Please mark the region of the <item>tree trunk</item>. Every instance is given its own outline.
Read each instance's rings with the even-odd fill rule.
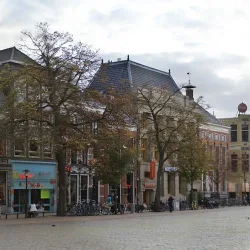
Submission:
[[[192,208],[193,196],[193,181],[191,181],[190,186],[191,184],[190,197],[190,204]]]
[[[117,214],[117,187],[115,184],[115,188],[114,192],[115,190],[114,195],[114,202],[115,214]]]
[[[216,184],[217,198],[219,198],[219,189],[220,179],[219,172],[220,171],[216,170]]]
[[[156,191],[154,205],[154,212],[160,212],[160,202],[161,186],[161,181],[162,171],[163,163],[158,162],[160,163],[159,164],[157,174],[157,180]]]
[[[66,210],[66,180],[65,161],[65,157],[64,150],[59,151],[61,152],[56,152],[56,158],[58,166],[58,188],[59,194],[58,198],[59,198],[58,202],[57,213],[58,216],[65,216]]]

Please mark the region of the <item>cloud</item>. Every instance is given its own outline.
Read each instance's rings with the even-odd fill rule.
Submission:
[[[106,25],[114,24],[118,22],[119,24],[122,23],[134,23],[139,17],[140,16],[138,12],[135,12],[128,9],[120,8],[119,9],[111,10],[111,11],[107,13],[103,13],[99,11],[95,10],[90,11],[89,14],[89,20],[90,22],[94,22],[98,24],[103,26]]]
[[[190,15],[188,15],[184,10],[180,10],[180,8],[178,11],[170,12],[165,13],[159,16],[157,16],[156,21],[158,24],[166,28],[178,28],[203,29],[207,29],[209,26],[209,24],[204,22],[204,21],[197,19],[196,19]]]
[[[250,91],[250,86],[243,83],[246,81],[250,81],[250,75],[244,77],[244,79],[239,81],[235,81],[229,78],[224,78],[217,76],[216,69],[221,67],[221,65],[225,65],[229,67],[237,65],[238,67],[246,62],[247,59],[238,55],[228,54],[221,56],[219,60],[216,57],[212,58],[202,54],[196,56],[192,62],[186,63],[179,63],[179,57],[191,56],[187,53],[164,53],[162,54],[136,54],[130,55],[130,59],[139,63],[161,70],[167,71],[171,68],[171,75],[179,86],[188,83],[188,79],[187,72],[191,72],[191,83],[196,86],[194,93],[194,97],[204,96],[205,101],[212,107],[208,110],[211,114],[214,110],[217,117],[235,116],[238,104],[243,101],[247,102],[248,98],[248,94]],[[118,53],[102,54],[104,60],[110,60],[114,61],[118,58],[126,59],[126,55]],[[239,87],[244,86],[246,87]]]
[[[246,11],[250,8],[250,1],[244,0],[235,1],[231,0],[210,1],[204,0],[147,0],[111,0],[107,1],[93,0],[14,0],[10,1],[0,0],[0,15],[0,49],[16,45],[20,37],[20,31],[24,29],[33,30],[36,23],[46,21],[50,23],[52,29],[62,31],[68,31],[73,34],[76,41],[80,40],[100,50],[101,55],[108,59],[114,60],[119,57],[124,58],[129,54],[133,60],[166,71],[170,68],[173,76],[177,83],[187,82],[187,72],[191,72],[192,83],[198,87],[194,90],[196,96],[203,95],[219,116],[235,115],[238,103],[248,100],[249,86],[250,50],[249,52],[250,36],[246,29],[250,24],[250,18]]]

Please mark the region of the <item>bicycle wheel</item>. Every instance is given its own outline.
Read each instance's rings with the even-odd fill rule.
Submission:
[[[108,215],[109,213],[109,209],[104,207],[104,208],[101,209],[102,216],[103,215]]]

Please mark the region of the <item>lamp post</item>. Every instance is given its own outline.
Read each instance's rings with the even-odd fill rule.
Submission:
[[[27,207],[28,203],[27,205],[28,201],[28,188],[27,190],[28,186],[27,188],[28,184],[27,186],[28,182],[27,182],[29,170],[27,169],[24,170],[25,175],[25,179],[26,183],[25,188],[25,218],[27,218]]]

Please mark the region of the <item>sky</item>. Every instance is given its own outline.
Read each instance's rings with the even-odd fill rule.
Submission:
[[[250,16],[247,12],[250,8],[250,0],[131,0],[11,0],[0,0],[0,49],[17,46],[20,40],[22,30],[34,30],[36,24],[40,22],[48,22],[52,30],[69,31],[74,37],[75,41],[80,41],[99,50],[99,54],[105,61],[110,60],[115,61],[119,58],[126,59],[129,53],[130,59],[139,63],[165,71],[171,70],[172,76],[179,86],[188,82],[187,72],[190,72],[191,83],[196,86],[194,93],[195,99],[202,95],[206,103],[210,105],[209,113],[214,113],[216,117],[236,117],[238,104],[244,102],[250,107],[250,100],[249,96],[250,90],[250,34],[248,30],[250,23]]]

